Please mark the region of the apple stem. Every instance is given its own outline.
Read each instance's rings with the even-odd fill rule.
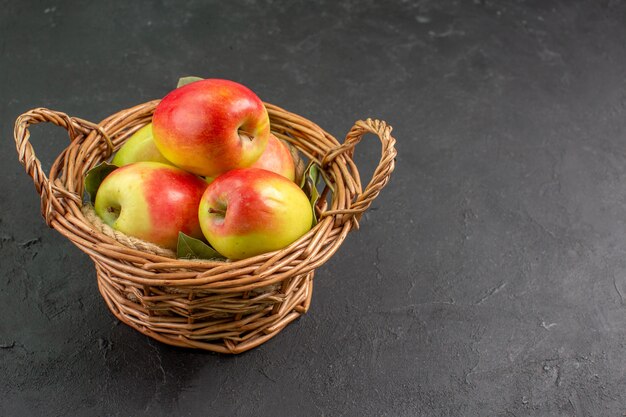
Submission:
[[[108,206],[106,209],[106,210],[111,216],[114,222],[115,221],[119,218],[119,217],[121,213],[121,207],[117,206]]]
[[[212,214],[221,214],[219,215],[225,216],[226,213],[225,210],[215,209],[213,208],[209,208],[208,212]]]
[[[254,135],[253,135],[250,133],[239,128],[238,133],[240,137],[243,136],[247,138],[247,139],[251,141],[254,139]]]

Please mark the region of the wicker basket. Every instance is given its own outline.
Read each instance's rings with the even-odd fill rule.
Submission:
[[[311,300],[314,271],[334,254],[350,230],[357,227],[361,216],[388,181],[394,166],[395,151],[391,128],[385,122],[368,119],[355,124],[342,144],[315,124],[302,117],[266,103],[273,134],[293,145],[305,156],[318,162],[333,185],[323,190],[330,203],[324,198],[318,208],[319,222],[311,231],[286,248],[239,261],[228,262],[179,260],[153,252],[122,238],[103,233],[89,221],[83,210],[83,183],[86,172],[111,155],[133,133],[150,121],[158,99],[117,113],[96,124],[63,113],[42,108],[34,109],[20,116],[15,124],[15,139],[19,159],[32,179],[41,198],[41,212],[47,224],[69,239],[94,260],[99,289],[109,308],[118,319],[146,335],[170,345],[236,354],[258,346],[273,337],[288,324],[307,311]],[[44,173],[29,141],[29,125],[49,122],[67,129],[71,142],[55,160],[48,175]],[[366,133],[375,133],[382,143],[382,157],[368,185],[362,190],[359,174],[352,157],[354,148]]]

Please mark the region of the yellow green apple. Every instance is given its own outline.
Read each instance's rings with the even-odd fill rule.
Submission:
[[[152,123],[149,123],[134,133],[116,153],[111,163],[119,167],[138,162],[158,162],[173,165],[158,150],[154,142],[152,132]]]
[[[274,172],[256,168],[232,170],[219,176],[209,185],[203,195],[199,206],[198,215],[203,233],[210,244],[221,254],[231,259],[241,259],[283,248],[294,242],[308,231],[312,224],[312,210],[309,200],[302,190],[292,181]]]
[[[152,121],[154,141],[161,154],[175,165],[187,171],[206,177],[215,177],[232,169],[248,167],[260,157],[266,146],[270,132],[270,125],[267,111],[263,103],[256,94],[246,87],[233,81],[218,79],[207,79],[190,83],[174,90],[164,97],[155,110]]]
[[[94,208],[97,214],[103,221],[114,229],[131,236],[145,240],[167,248],[176,249],[179,231],[196,238],[202,238],[202,233],[198,218],[198,206],[207,184],[197,176],[170,165],[156,162],[137,162],[115,170],[104,179],[97,191]]]

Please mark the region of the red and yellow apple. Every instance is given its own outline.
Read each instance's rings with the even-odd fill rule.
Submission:
[[[289,148],[271,133],[270,134],[265,150],[259,159],[249,167],[263,169],[277,173],[293,181],[295,180],[295,168],[294,161]]]
[[[155,144],[164,157],[180,168],[198,175],[213,177],[232,169],[248,167],[260,157],[266,146],[270,132],[270,125],[267,111],[262,101],[248,88],[233,81],[218,79],[207,79],[190,83],[172,91],[157,105],[153,117],[153,132]]]
[[[111,163],[119,167],[138,162],[158,162],[173,165],[158,150],[153,140],[152,129],[152,123],[149,123],[134,133],[116,153]]]
[[[232,170],[216,178],[206,189],[199,205],[198,216],[203,233],[210,244],[221,254],[231,259],[241,259],[283,248],[295,241],[311,229],[312,221],[312,210],[309,200],[302,190],[293,182],[278,174],[263,169],[250,168]]]
[[[172,166],[155,162],[138,162],[120,168],[114,171],[103,180],[96,194],[95,207],[96,214],[108,225],[122,233],[148,241],[167,248],[176,249],[179,231],[196,238],[202,238],[202,233],[198,218],[198,207],[207,184],[197,176]]]

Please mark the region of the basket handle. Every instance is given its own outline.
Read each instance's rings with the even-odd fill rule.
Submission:
[[[344,143],[332,149],[326,154],[322,160],[322,166],[326,166],[330,163],[338,156],[347,152],[351,154],[356,146],[363,138],[366,133],[371,133],[377,135],[381,143],[381,159],[373,174],[372,178],[362,193],[358,194],[356,198],[351,204],[349,209],[325,211],[323,215],[341,214],[353,216],[357,223],[357,226],[362,215],[370,206],[372,202],[379,194],[382,189],[387,184],[395,166],[395,158],[397,154],[395,147],[396,139],[391,135],[392,127],[383,121],[369,119],[357,121],[348,133]]]
[[[81,204],[81,197],[56,184],[47,177],[42,168],[41,163],[35,155],[35,151],[30,141],[29,126],[45,122],[52,123],[67,130],[71,141],[80,136],[87,135],[95,130],[99,131],[105,139],[110,153],[113,149],[112,142],[101,127],[91,122],[79,118],[71,117],[64,113],[44,108],[36,108],[23,114],[18,117],[15,124],[14,135],[19,160],[33,180],[36,189],[41,198],[41,213],[50,227],[53,201],[60,197],[70,198]]]

